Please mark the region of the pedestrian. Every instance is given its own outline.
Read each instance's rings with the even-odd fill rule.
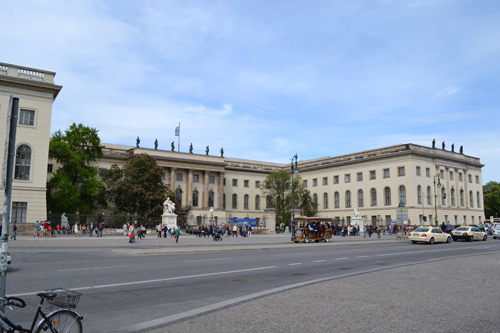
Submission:
[[[134,243],[135,241],[134,228],[133,224],[131,224],[128,230],[129,236],[129,243]]]
[[[37,220],[34,225],[34,237],[37,237],[38,239],[39,235],[39,221]]]
[[[163,238],[167,238],[168,226],[165,224],[163,227]]]
[[[180,235],[180,230],[181,229],[177,228],[174,233],[175,233],[176,243],[178,243]]]
[[[74,227],[74,232],[76,238],[78,236],[79,228],[78,223],[75,222]]]
[[[103,227],[103,223],[101,222],[98,227],[98,237],[101,237],[102,238]]]
[[[238,228],[236,224],[233,225],[233,231],[232,229],[233,233],[233,237],[236,237],[234,236],[238,237]]]
[[[156,227],[157,234],[157,238],[161,238],[162,237],[161,232],[162,234],[162,225],[160,222]]]
[[[365,225],[363,228],[364,239],[365,238],[366,238],[367,233],[367,229]]]
[[[13,234],[10,238],[14,240],[17,240],[17,225],[15,221],[13,224]]]

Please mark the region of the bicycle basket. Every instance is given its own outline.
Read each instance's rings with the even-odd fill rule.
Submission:
[[[48,303],[54,306],[61,308],[75,308],[78,304],[81,294],[77,292],[70,290],[62,288],[58,288],[54,289],[48,289],[45,291],[56,293],[56,295],[53,299],[47,300]]]

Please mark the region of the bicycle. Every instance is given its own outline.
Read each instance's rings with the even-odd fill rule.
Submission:
[[[81,294],[77,292],[61,288],[44,291],[37,294],[41,299],[37,310],[30,328],[28,329],[14,323],[8,319],[4,312],[0,311],[0,332],[12,333],[17,332],[39,333],[43,332],[62,333],[79,333],[83,332],[82,323],[83,317],[73,310],[77,305]],[[9,307],[12,311],[12,306],[23,308],[27,305],[24,300],[17,297],[12,296],[10,297],[0,298],[0,301],[5,307]],[[45,301],[58,309],[47,313],[42,310],[42,306]]]

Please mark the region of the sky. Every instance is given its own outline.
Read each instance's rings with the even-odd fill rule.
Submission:
[[[342,155],[399,144],[412,143],[429,146],[434,138],[439,148],[444,140],[448,150],[454,142],[456,152],[463,145],[465,154],[480,158],[483,165],[483,183],[500,179],[500,0],[320,0],[309,1],[281,0],[172,1],[92,0],[0,0],[0,61],[8,63],[56,72],[55,83],[64,86],[53,105],[51,132],[65,130],[74,122],[97,128],[102,142],[134,146],[139,136],[142,147],[153,148],[157,138],[160,149],[170,150],[170,142],[179,143],[174,131],[180,122],[180,151],[187,152],[192,142],[194,153],[204,154],[208,144],[211,155],[218,155],[222,146],[227,157],[286,163],[297,153],[300,160]]]

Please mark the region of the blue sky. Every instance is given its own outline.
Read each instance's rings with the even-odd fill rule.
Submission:
[[[500,132],[497,128],[500,118],[500,0],[431,0],[257,1],[163,1],[22,0],[1,2],[2,18],[0,22],[0,61],[58,72],[55,83],[64,86],[53,107],[52,130],[65,129],[74,122],[98,128],[102,142],[133,145],[138,135],[142,146],[153,148],[156,138],[160,149],[170,149],[175,127],[181,122],[181,151],[187,151],[191,142],[195,153],[203,154],[207,144],[215,156],[223,146],[226,156],[287,163],[296,152],[300,160],[339,155],[404,143],[413,143],[430,146],[433,139],[457,147],[463,145],[465,154],[481,158],[483,165],[483,182],[500,180]]]

